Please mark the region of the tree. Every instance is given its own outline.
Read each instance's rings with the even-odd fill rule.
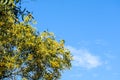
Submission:
[[[2,2],[0,2],[0,79],[4,80],[5,79],[10,79],[15,80],[19,77],[20,79],[27,80],[56,80],[60,78],[61,74],[62,71],[68,68],[68,70],[71,66],[71,63],[72,57],[69,50],[65,48],[64,44],[64,40],[62,40],[58,42],[55,38],[53,33],[51,32],[46,31],[39,33],[33,28],[34,19],[31,13],[25,9],[22,10],[20,5],[21,0],[8,0],[9,2],[2,4]],[[2,0],[4,1],[6,0]]]

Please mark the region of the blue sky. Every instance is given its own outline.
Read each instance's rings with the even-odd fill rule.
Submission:
[[[48,30],[55,33],[56,37],[58,40],[63,39],[65,39],[66,43],[66,47],[70,50],[74,58],[74,60],[72,63],[72,68],[69,70],[64,71],[60,80],[120,80],[120,57],[119,59],[120,53],[120,0],[31,0],[33,1],[26,0],[26,3],[24,2],[25,5],[29,11],[33,12],[33,14],[37,22],[36,28],[40,31]]]

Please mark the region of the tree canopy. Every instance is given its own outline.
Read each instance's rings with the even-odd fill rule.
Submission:
[[[62,71],[71,67],[71,63],[72,57],[69,50],[65,48],[64,43],[66,41],[62,40],[58,41],[55,39],[54,33],[46,31],[40,32],[42,33],[37,33],[37,32],[33,26],[32,24],[34,23],[34,19],[31,13],[28,11],[24,9],[22,10],[20,5],[21,0],[3,0],[3,2],[1,0],[0,5],[0,78],[1,80],[8,79],[16,80],[18,78],[24,80],[56,80],[60,78],[61,74]],[[12,1],[6,3],[4,1]]]

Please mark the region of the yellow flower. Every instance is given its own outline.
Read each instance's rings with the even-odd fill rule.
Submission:
[[[27,60],[32,60],[33,59],[33,55],[31,54],[29,54]]]
[[[29,80],[25,78],[24,78],[21,80]]]
[[[50,62],[52,67],[54,68],[58,68],[60,66],[57,61],[52,61]]]
[[[11,63],[6,63],[6,65],[8,69],[11,69],[15,66]]]

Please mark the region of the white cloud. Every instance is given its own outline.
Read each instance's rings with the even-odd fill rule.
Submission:
[[[69,46],[66,46],[71,52],[73,55],[74,61],[73,62],[73,66],[78,66],[88,69],[95,68],[101,65],[102,65],[102,63],[99,57],[97,56],[91,55],[93,54],[88,51],[89,50],[83,49],[77,49],[73,47]]]
[[[95,44],[97,45],[106,46],[107,44],[107,42],[106,41],[101,39],[97,39],[96,41],[95,39]]]

